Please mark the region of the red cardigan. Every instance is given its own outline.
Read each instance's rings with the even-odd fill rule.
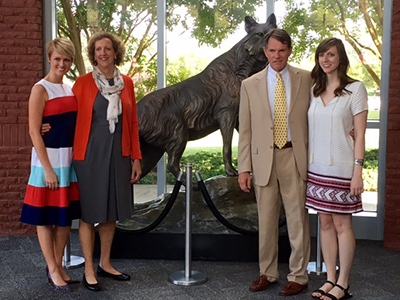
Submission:
[[[92,121],[93,105],[96,97],[99,91],[93,79],[92,73],[87,74],[79,77],[73,87],[73,91],[78,101],[78,110],[75,134],[74,143],[74,160],[84,160],[86,153]],[[122,106],[122,156],[131,156],[132,160],[141,158],[137,112],[133,81],[127,76],[123,75],[124,87],[120,95]]]

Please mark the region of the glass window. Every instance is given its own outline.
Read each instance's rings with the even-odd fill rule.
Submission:
[[[317,44],[325,37],[334,35],[347,41],[346,46],[351,62],[350,75],[364,82],[369,92],[369,120],[379,122],[380,104],[380,60],[382,44],[382,7],[366,8],[365,15],[363,7],[350,10],[348,1],[335,1],[335,5],[327,5],[325,1],[291,1],[275,0],[274,5],[278,26],[287,30],[292,35],[294,51],[290,63],[303,68],[311,70],[314,63],[313,53]],[[81,1],[57,0],[58,35],[71,38],[77,49],[74,67],[69,76],[72,85],[77,77],[92,70],[86,54],[86,45],[91,35],[98,31],[108,31],[119,35],[126,46],[126,63],[120,68],[123,73],[132,77],[135,83],[137,100],[157,89],[157,0],[133,1]],[[264,23],[266,19],[266,0],[240,1],[215,0],[213,1],[173,1],[167,3],[167,86],[174,85],[203,71],[215,58],[228,51],[246,35],[244,19],[247,15],[252,16],[257,22]],[[222,147],[221,133],[217,131],[204,138],[188,141],[185,156],[205,148],[216,153],[221,153]],[[378,150],[379,129],[369,128],[366,135],[367,150],[374,154]],[[376,207],[377,168],[365,170],[368,192],[374,193]],[[152,184],[156,182],[156,173],[152,172],[143,179],[143,183]],[[238,135],[235,130],[232,143],[234,156],[236,155]],[[365,209],[374,210],[370,204],[371,200],[365,200]],[[168,177],[169,187],[174,183],[174,177],[170,173]],[[334,13],[343,6],[344,15]],[[365,195],[364,199],[371,198]]]

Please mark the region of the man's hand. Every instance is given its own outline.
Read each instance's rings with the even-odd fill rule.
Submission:
[[[249,193],[251,189],[252,184],[252,180],[249,172],[242,172],[244,173],[240,173],[238,177],[238,182],[240,187],[244,192]]]
[[[349,133],[349,134],[353,139],[354,140],[355,139],[355,135],[354,130],[353,128]]]

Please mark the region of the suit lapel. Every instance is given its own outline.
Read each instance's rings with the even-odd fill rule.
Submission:
[[[271,111],[270,109],[268,96],[267,89],[267,73],[268,68],[264,68],[264,70],[257,74],[256,77],[257,80],[254,83],[254,90],[257,94],[257,99],[261,102],[261,106],[265,109],[269,116],[271,116]]]
[[[298,71],[294,70],[289,64],[290,87],[290,103],[289,114],[290,114],[294,106],[297,99],[298,94],[300,89],[301,83],[301,76],[299,76]]]

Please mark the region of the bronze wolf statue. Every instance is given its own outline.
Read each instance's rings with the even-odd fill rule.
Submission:
[[[168,155],[168,162],[167,169],[177,177],[180,170],[179,163],[188,141],[202,138],[215,131],[220,129],[223,140],[223,157],[226,174],[231,177],[237,175],[237,171],[232,164],[232,151],[231,146],[234,128],[238,129],[238,118],[240,95],[240,88],[242,80],[263,69],[268,63],[263,51],[264,39],[265,34],[272,29],[277,27],[275,14],[271,14],[266,23],[260,24],[250,17],[245,17],[245,29],[248,34],[231,49],[214,60],[200,73],[177,84],[158,90],[147,95],[137,103],[141,149],[143,158],[142,163],[142,177],[149,173],[166,151]]]

